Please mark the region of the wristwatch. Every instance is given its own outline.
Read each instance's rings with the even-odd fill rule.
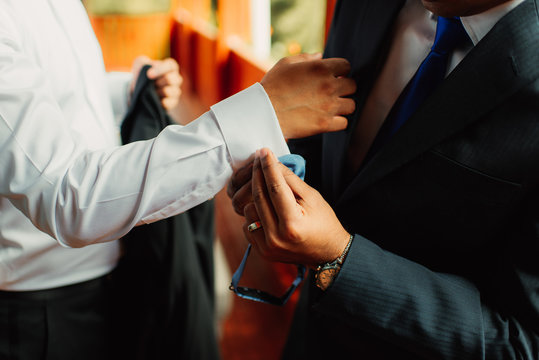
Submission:
[[[340,270],[343,262],[348,252],[351,245],[353,238],[351,234],[349,240],[342,254],[336,259],[332,261],[318,266],[316,270],[315,277],[315,283],[317,287],[324,291],[329,287]]]

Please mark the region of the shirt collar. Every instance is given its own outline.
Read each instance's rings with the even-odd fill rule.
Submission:
[[[525,0],[511,0],[501,4],[481,13],[474,15],[465,17],[461,17],[461,20],[465,29],[473,42],[474,46],[489,32],[500,19],[524,1]]]

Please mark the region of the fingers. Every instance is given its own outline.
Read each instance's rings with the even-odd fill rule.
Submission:
[[[243,216],[245,217],[245,221],[247,225],[260,220],[260,217],[257,212],[255,204],[251,202],[244,207],[243,212]]]
[[[167,58],[161,61],[152,61],[152,67],[148,70],[147,74],[148,78],[153,79],[157,79],[157,78],[166,74],[170,72],[179,72],[179,65],[173,58]]]
[[[306,53],[296,55],[287,57],[283,59],[285,61],[291,64],[296,63],[307,61],[318,60],[322,59],[322,55],[323,54],[319,53],[310,54]]]
[[[169,72],[159,77],[155,80],[155,83],[157,87],[165,87],[169,86],[180,87],[183,81],[183,79],[179,73],[179,72],[175,71],[173,72]]]
[[[292,192],[297,203],[301,204],[303,200],[308,198],[309,194],[313,189],[293,172],[293,171],[281,163],[280,162],[281,172],[286,183],[289,187]]]
[[[174,98],[169,98],[161,98],[161,104],[166,111],[173,109],[179,102],[179,98],[178,97]]]
[[[279,221],[282,222],[291,216],[294,216],[297,210],[297,206],[295,197],[292,191],[288,185],[283,175],[283,171],[281,169],[281,165],[273,153],[268,149],[260,149],[260,162],[267,191],[271,203],[277,214]]]
[[[298,63],[308,61],[320,60],[332,73],[335,77],[343,76],[347,76],[351,70],[351,66],[348,60],[341,58],[330,58],[322,59],[322,54],[318,53],[312,54],[303,53],[297,55],[286,57],[281,60],[290,64]]]
[[[169,110],[178,104],[181,93],[180,87],[168,86],[163,88],[156,88],[156,91],[159,97],[164,108]]]
[[[251,181],[253,169],[254,153],[243,163],[243,165],[235,170],[228,184],[227,189],[227,194],[231,199],[237,191],[244,185],[250,181]]]
[[[244,208],[248,203],[253,202],[252,195],[251,179],[252,178],[254,154],[253,153],[241,167],[235,170],[227,186],[227,194],[232,201],[232,205],[236,213],[243,216]]]
[[[339,99],[335,100],[337,106],[336,107],[337,113],[334,115],[347,115],[352,114],[355,110],[356,104],[354,100],[349,98],[337,98]]]
[[[183,80],[179,73],[179,68],[177,62],[174,60],[169,58],[162,61],[152,61],[152,67],[148,70],[147,75],[149,79],[155,80],[156,90],[162,105],[165,109],[169,110],[173,108],[178,104],[181,93],[181,89],[180,87]]]
[[[260,157],[256,156],[253,164],[252,185],[252,194],[257,213],[260,217],[260,220],[264,227],[264,233],[270,229],[275,229],[278,225],[278,221],[268,193],[268,189],[265,182],[264,175],[262,170]]]
[[[325,132],[331,132],[340,131],[346,129],[348,122],[347,118],[343,116],[333,116],[331,121],[329,122],[327,128],[326,126]]]
[[[322,60],[327,68],[331,71],[333,75],[337,77],[340,76],[347,76],[349,73],[351,69],[351,65],[350,65],[349,61],[343,58],[328,58]]]
[[[252,193],[252,185],[250,181],[236,191],[232,197],[231,195],[233,210],[238,214],[244,216],[244,209],[246,205],[253,202]]]
[[[174,59],[170,58],[162,60],[152,60],[144,55],[134,59],[132,70],[133,78],[136,80],[131,83],[131,91],[133,90],[136,81],[143,66],[147,64],[151,65],[146,74],[148,78],[155,81],[156,87],[159,95],[165,108],[173,107],[176,104],[181,93],[180,87],[183,81],[183,80],[179,72],[179,65]]]
[[[147,64],[151,62],[151,60],[148,56],[144,55],[139,55],[141,56],[137,56],[134,60],[134,64],[142,65]]]
[[[183,81],[183,79],[180,75],[178,71],[173,71],[171,72],[165,73],[156,78],[155,81],[156,88],[158,89],[158,94],[162,97],[178,97],[181,93],[180,87]],[[153,67],[148,70],[148,74],[153,68]]]
[[[244,235],[248,242],[256,249],[260,252],[259,244],[264,244],[263,237],[264,239],[264,231],[262,227],[253,231],[249,231],[248,226],[256,221],[261,220],[257,212],[256,207],[254,203],[249,203],[244,209],[243,217],[245,217],[245,221],[242,228],[244,233]]]
[[[160,98],[179,98],[181,94],[181,90],[176,86],[167,86],[160,88],[156,88],[157,94],[158,94]]]
[[[348,124],[348,120],[343,116],[352,114],[355,110],[356,104],[354,100],[350,98],[344,97],[345,96],[351,95],[356,92],[357,86],[355,81],[348,78],[341,77],[337,79],[338,83],[337,98],[333,100],[335,105],[334,107],[335,111],[334,115],[329,123],[326,131],[330,132],[344,130]]]
[[[343,78],[342,76],[337,78],[337,87],[339,96],[347,96],[351,95],[355,93],[357,89],[357,85],[355,81],[353,79],[344,77]]]
[[[138,73],[143,66],[147,64],[151,64],[151,60],[148,56],[142,55],[140,56],[139,56],[134,59],[132,67],[134,76],[138,76]]]

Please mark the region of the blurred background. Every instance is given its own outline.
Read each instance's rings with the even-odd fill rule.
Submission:
[[[207,111],[211,105],[261,80],[266,71],[282,57],[295,54],[322,52],[336,0],[83,0],[102,50],[106,68],[110,71],[130,71],[133,59],[141,54],[157,60],[171,56],[178,61],[183,79],[181,102],[171,113],[179,123],[185,124]],[[242,359],[278,359],[286,338],[297,298],[298,290],[283,308],[254,302],[236,297],[228,288],[232,274],[240,263],[247,245],[241,230],[243,219],[233,212],[229,199],[223,191],[215,197],[216,240],[215,249],[217,311],[216,321],[223,360]],[[296,275],[296,268],[288,265],[269,263],[251,253],[242,281],[244,286],[256,287],[277,294],[283,293]]]

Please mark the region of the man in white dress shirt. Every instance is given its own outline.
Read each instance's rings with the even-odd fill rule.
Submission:
[[[279,62],[261,82],[212,107],[208,112],[187,126],[171,125],[154,139],[121,146],[113,108],[121,115],[127,101],[130,79],[105,73],[99,46],[81,2],[74,0],[11,0],[3,2],[0,13],[0,173],[0,359],[103,359],[115,337],[108,332],[106,277],[115,267],[120,256],[119,239],[136,225],[154,222],[180,213],[214,196],[223,186],[236,166],[242,163],[258,148],[268,146],[280,155],[289,152],[284,139],[344,128],[347,120],[341,116],[354,110],[353,100],[342,98],[355,92],[355,83],[343,77],[349,70],[349,63],[342,59],[322,60],[315,55],[304,55]],[[168,60],[154,63],[154,75],[162,86],[179,87],[177,67]],[[174,100],[163,95],[163,105],[174,105]]]

